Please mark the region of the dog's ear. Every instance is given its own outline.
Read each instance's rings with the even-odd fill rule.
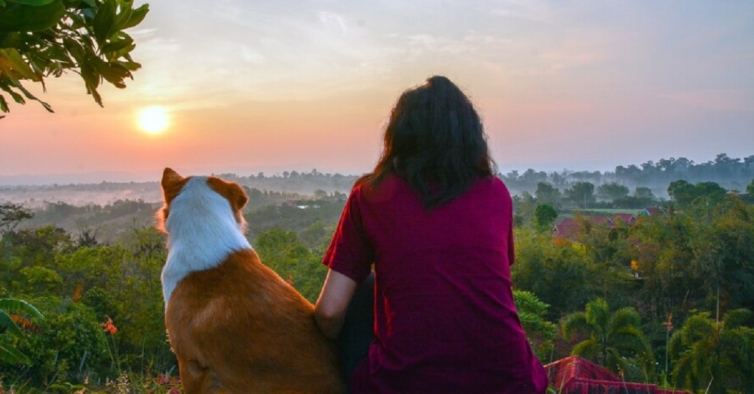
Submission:
[[[248,196],[240,185],[236,183],[230,183],[231,201],[233,201],[235,205],[234,208],[235,210],[239,211],[247,204],[248,200]]]
[[[164,202],[168,203],[174,199],[178,194],[185,183],[185,178],[181,176],[171,168],[165,168],[162,178],[161,183],[163,194]]]
[[[211,188],[228,200],[234,212],[239,212],[245,206],[248,201],[248,197],[242,187],[238,184],[234,182],[228,182],[219,178],[213,177],[208,177],[208,183]]]

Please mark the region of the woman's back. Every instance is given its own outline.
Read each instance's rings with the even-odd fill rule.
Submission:
[[[349,245],[359,244],[362,250],[336,253],[337,245],[327,252],[331,268],[359,280],[374,262],[376,279],[375,308],[375,340],[371,346],[367,363],[362,364],[353,376],[354,392],[475,392],[522,393],[542,391],[541,385],[546,384],[542,367],[532,354],[518,319],[512,297],[509,266],[513,261],[511,198],[504,184],[495,177],[480,178],[466,192],[447,203],[430,210],[425,208],[419,195],[409,184],[396,176],[387,176],[377,187],[359,186],[351,194],[346,211],[353,225],[341,223],[339,231]],[[349,256],[348,262],[338,263],[339,255]],[[354,256],[360,256],[361,263],[354,265]]]

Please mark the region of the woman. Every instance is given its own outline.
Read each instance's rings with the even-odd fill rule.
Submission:
[[[353,393],[545,393],[547,381],[545,372],[526,340],[513,301],[509,267],[513,263],[512,202],[507,188],[495,173],[480,119],[468,98],[446,77],[434,76],[425,85],[403,92],[392,112],[384,137],[384,151],[373,172],[358,180],[350,195],[323,263],[330,268],[315,309],[315,320],[325,335],[334,340],[340,336],[347,378]],[[372,314],[371,301],[364,307],[361,295],[349,306],[357,289],[371,293],[371,281],[359,289],[359,284],[370,278],[372,264],[374,268],[373,329],[359,314]],[[365,345],[368,351],[363,360],[352,360]]]

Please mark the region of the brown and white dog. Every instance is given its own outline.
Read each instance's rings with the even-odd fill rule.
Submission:
[[[334,345],[317,329],[313,316],[313,306],[278,275],[262,263],[244,235],[245,222],[240,211],[249,199],[239,185],[214,177],[182,177],[170,168],[165,168],[161,182],[165,204],[157,217],[168,235],[168,257],[161,276],[166,307],[165,320],[170,342],[178,360],[181,380],[186,393],[341,393],[345,391]]]

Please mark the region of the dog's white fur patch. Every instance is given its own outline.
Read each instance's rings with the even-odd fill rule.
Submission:
[[[206,177],[191,177],[170,204],[168,217],[164,224],[168,235],[168,257],[161,275],[165,305],[167,307],[172,292],[180,280],[192,272],[210,269],[217,266],[230,254],[237,251],[252,248],[244,235],[243,224],[238,222],[229,202],[208,185]]]

